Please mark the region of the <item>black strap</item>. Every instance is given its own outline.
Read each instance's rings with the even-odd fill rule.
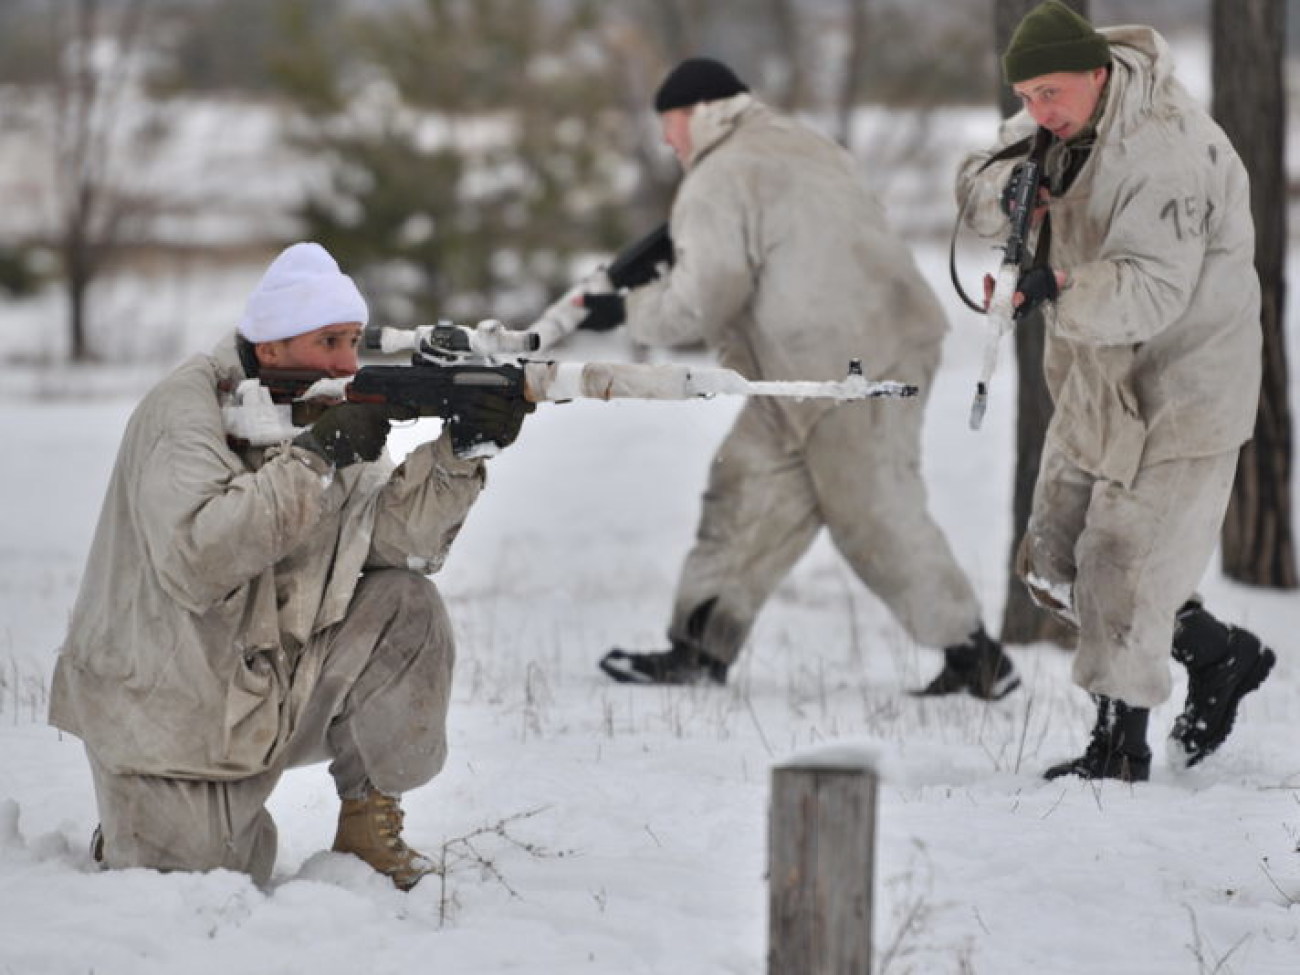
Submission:
[[[1033,147],[1035,135],[1028,136],[1003,148],[994,154],[979,167],[976,173],[982,172],[993,164],[1022,156],[1028,157]]]

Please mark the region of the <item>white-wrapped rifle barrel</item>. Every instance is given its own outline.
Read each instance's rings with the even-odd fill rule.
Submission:
[[[414,351],[416,367],[469,370],[477,366],[481,382],[492,371],[519,369],[523,397],[533,402],[561,402],[579,398],[693,399],[720,395],[773,396],[799,399],[822,398],[844,401],[884,397],[908,397],[917,394],[917,386],[891,381],[866,380],[857,359],[846,364],[846,378],[830,381],[750,381],[733,370],[720,367],[668,364],[556,362],[518,358],[533,347],[533,333],[507,330],[498,322],[486,321],[473,328],[445,325],[405,330],[387,328],[368,330],[366,345],[387,352]],[[515,357],[513,365],[497,362],[498,357]],[[365,367],[362,374],[379,367]]]
[[[527,398],[535,402],[547,401],[561,402],[577,398],[613,399],[620,398],[675,400],[712,397],[718,395],[768,396],[798,399],[815,398],[849,401],[883,397],[908,397],[917,394],[917,386],[890,381],[871,381],[863,377],[859,360],[851,360],[845,379],[830,381],[750,381],[733,370],[719,367],[700,367],[681,364],[593,363],[522,361]]]

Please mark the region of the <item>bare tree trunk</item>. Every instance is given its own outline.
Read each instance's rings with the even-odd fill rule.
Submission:
[[[85,262],[77,252],[76,245],[65,248],[64,264],[65,268],[65,284],[69,305],[69,314],[70,345],[69,354],[71,361],[79,363],[88,361],[92,358],[88,340],[86,318],[87,295],[92,275],[85,266]]]
[[[845,0],[848,42],[845,54],[845,60],[837,107],[837,118],[838,138],[841,144],[852,150],[852,123],[862,84],[862,78],[869,54],[868,47],[868,0]]]
[[[1005,643],[1052,642],[1064,647],[1074,646],[1074,631],[1055,617],[1036,606],[1015,573],[1015,555],[1027,525],[1047,427],[1054,411],[1043,373],[1044,325],[1041,314],[1035,313],[1019,324],[1014,333],[1018,374],[1016,460],[1014,477],[1013,530],[1008,562],[1008,588],[1000,636]],[[995,44],[999,59],[1020,20],[1040,0],[995,0]],[[1000,89],[1000,107],[1004,117],[1015,113],[1020,107],[1009,87],[1003,84]],[[1088,0],[1067,0],[1067,4],[1084,16],[1088,16]]]
[[[61,250],[69,308],[69,337],[70,357],[73,362],[84,362],[90,357],[86,323],[86,292],[95,272],[89,261],[88,237],[97,199],[97,192],[91,176],[96,149],[93,128],[95,121],[96,79],[92,62],[94,42],[99,30],[98,3],[94,0],[78,0],[71,30],[68,75],[60,89],[59,138],[64,140],[58,150],[60,168],[65,184]]]
[[[1213,112],[1235,146],[1249,173],[1256,234],[1255,261],[1262,289],[1263,379],[1254,438],[1243,450],[1221,538],[1224,574],[1241,582],[1284,589],[1298,587],[1290,507],[1292,441],[1284,326],[1287,181],[1284,165],[1286,102],[1283,68],[1285,28],[1284,0],[1214,0],[1212,11],[1213,63]]]
[[[798,107],[804,103],[806,95],[802,48],[800,40],[799,19],[791,0],[767,0],[776,42],[775,49],[782,59],[785,70],[785,76],[780,90],[772,92],[774,103],[784,109],[790,110]]]
[[[53,22],[56,55],[63,65],[55,86],[54,161],[60,212],[59,244],[69,305],[68,323],[71,360],[79,362],[94,358],[88,328],[87,295],[112,251],[121,244],[127,222],[145,216],[149,203],[114,182],[120,175],[122,150],[118,137],[125,122],[121,94],[144,33],[148,0],[126,0],[114,8],[115,17],[107,17],[104,0],[78,0],[74,8],[61,14],[56,7]],[[114,63],[107,67],[96,63],[102,42],[112,38]]]

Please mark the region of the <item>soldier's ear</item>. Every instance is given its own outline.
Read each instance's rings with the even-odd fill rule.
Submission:
[[[284,359],[286,342],[282,339],[273,341],[254,343],[253,350],[258,362],[259,366],[269,368],[276,368],[282,364]]]

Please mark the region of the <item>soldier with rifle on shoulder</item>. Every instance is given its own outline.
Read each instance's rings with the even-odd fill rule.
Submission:
[[[920,645],[944,649],[943,669],[920,694],[967,692],[987,701],[1001,698],[1020,683],[1011,661],[982,625],[979,600],[927,507],[920,444],[924,400],[939,362],[946,325],[943,310],[845,150],[791,118],[781,117],[758,101],[728,67],[710,58],[690,58],[671,70],[654,97],[664,136],[686,171],[669,219],[673,259],[662,275],[626,292],[590,290],[593,313],[579,328],[609,327],[624,320],[633,340],[655,346],[704,341],[725,365],[752,380],[839,379],[846,361],[859,357],[869,378],[886,376],[920,387],[920,395],[903,404],[880,400],[846,403],[757,398],[748,400],[713,461],[695,546],[685,559],[668,628],[669,649],[646,652],[612,649],[599,664],[616,681],[663,684],[725,681],[764,603],[824,527],[862,582],[885,602],[908,635]]]
[[[1046,332],[1045,378],[1054,403],[1018,569],[1035,600],[1079,629],[1072,677],[1096,702],[1096,720],[1083,754],[1047,769],[1046,778],[1147,780],[1152,756],[1146,740],[1149,712],[1171,694],[1170,654],[1188,670],[1187,700],[1169,735],[1170,758],[1177,767],[1194,765],[1216,750],[1231,731],[1241,699],[1265,681],[1275,656],[1253,633],[1217,620],[1194,593],[1217,543],[1242,445],[1253,433],[1261,373],[1260,299],[1247,173],[1226,135],[1176,79],[1167,42],[1148,26],[1117,27],[1101,31],[1057,0],[1031,9],[1017,28],[1003,57],[1004,74],[1025,108],[1005,123],[998,146],[967,158],[958,177],[958,194],[971,227],[986,236],[1006,235],[1008,208],[1024,170],[1008,147],[1046,139],[1035,255],[1012,297],[1021,314],[1041,305]]]
[[[406,890],[435,866],[403,841],[400,796],[436,776],[446,756],[445,726],[454,656],[452,629],[438,591],[425,575],[438,569],[484,484],[484,460],[459,456],[455,444],[512,443],[531,404],[490,387],[465,390],[439,439],[419,446],[395,469],[384,451],[391,421],[414,415],[402,406],[348,402],[328,407],[311,426],[255,447],[231,432],[235,392],[267,370],[310,370],[333,378],[353,375],[368,306],[352,281],[318,244],[298,243],[277,256],[254,291],[236,331],[209,354],[195,355],[155,386],[135,409],[125,432],[53,683],[49,718],[54,725],[82,739],[90,763],[100,818],[92,854],[105,867],[196,871],[229,868],[266,884],[276,859],[277,833],[265,803],[286,768],[327,761],[341,803],[332,850],[355,855]]]

